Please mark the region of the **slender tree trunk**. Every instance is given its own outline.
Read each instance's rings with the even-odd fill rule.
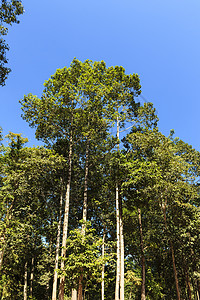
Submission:
[[[199,289],[198,284],[199,286],[198,281],[197,279],[197,291],[196,289],[197,296],[197,300],[200,300],[200,296]]]
[[[27,300],[27,296],[28,286],[28,263],[26,260],[24,268],[24,300]]]
[[[200,282],[198,278],[197,280],[197,290],[198,300],[200,299]]]
[[[115,300],[119,300],[120,284],[120,224],[119,207],[119,198],[118,183],[116,183],[116,211],[117,229],[117,262],[116,279],[115,296]]]
[[[116,279],[115,296],[115,300],[119,300],[120,294],[120,271],[121,267],[120,258],[120,219],[119,202],[119,193],[118,178],[116,178],[116,214],[117,232],[117,262],[116,275]],[[119,121],[117,116],[117,137],[119,140]],[[119,150],[119,146],[118,144],[118,148]]]
[[[192,292],[192,299],[195,299],[196,293],[196,288],[195,283],[193,278],[191,278]]]
[[[83,207],[83,222],[84,222],[82,226],[82,234],[85,235],[85,229],[86,224],[85,224],[87,220],[87,208],[88,192],[88,181],[89,165],[89,140],[87,137],[86,146],[86,153],[85,170],[84,186],[84,190]]]
[[[69,149],[68,166],[68,179],[66,192],[65,199],[65,210],[64,215],[63,230],[62,245],[61,258],[64,258],[65,258],[66,252],[66,248],[65,250],[67,238],[68,224],[69,212],[69,208],[70,188],[71,184],[72,164],[72,132],[71,130],[70,139]],[[65,276],[63,275],[60,280],[59,295],[59,300],[64,300],[64,292],[65,280]],[[65,266],[64,260],[62,259],[61,262],[61,270],[64,270],[64,266]]]
[[[58,266],[59,254],[60,242],[61,228],[62,210],[63,198],[62,191],[62,187],[61,190],[60,201],[59,216],[57,232],[56,250],[55,261],[54,274],[53,283],[52,300],[56,300],[57,298],[57,290],[58,272],[57,273]]]
[[[138,209],[138,218],[139,224],[140,236],[140,240],[141,256],[142,272],[142,277],[141,294],[141,300],[145,300],[146,299],[145,290],[145,260],[144,251],[144,247],[143,232],[142,228],[141,211],[139,207]]]
[[[105,284],[104,280],[105,274],[105,265],[103,262],[102,271],[102,275],[101,290],[101,300],[104,300],[105,288]],[[105,226],[103,229],[103,236],[102,251],[102,258],[106,257],[105,256],[105,237],[106,235],[105,230]]]
[[[31,264],[31,268],[30,283],[30,296],[32,299],[33,295],[33,286],[34,272],[34,257],[32,257]]]
[[[2,237],[0,237],[0,243],[1,241],[0,248],[0,270],[1,270],[3,263],[3,259],[5,248],[5,235],[4,233]]]
[[[83,274],[81,274],[79,278],[78,294],[78,300],[83,300],[83,288],[82,284],[83,278]]]
[[[184,267],[183,265],[184,274],[183,275],[185,278],[186,287],[187,291],[188,299],[191,300],[192,300],[191,290],[191,286],[189,277],[189,273],[187,263],[185,259],[183,252],[182,254]]]
[[[191,289],[190,281],[189,278],[188,271],[186,271],[186,279],[187,287],[188,299],[191,300],[192,300]]]
[[[200,300],[200,298],[198,290],[197,291],[197,300]]]
[[[77,300],[77,290],[76,289],[72,289],[72,295],[71,300]]]
[[[121,267],[120,270],[120,300],[124,300],[124,242],[123,227],[122,210],[122,200],[120,196],[120,264],[121,262],[120,267]]]
[[[82,232],[83,238],[84,238],[86,231],[87,212],[88,192],[88,182],[89,164],[89,140],[87,137],[86,146],[86,153],[85,170],[84,187],[83,207],[83,217]],[[78,293],[78,300],[82,300],[83,294],[82,296],[83,290],[82,282],[83,280],[83,274],[81,274],[79,278]]]
[[[177,300],[181,300],[180,294],[180,290],[179,285],[177,273],[175,261],[175,258],[173,246],[171,239],[169,239],[170,248],[172,257],[173,266],[174,276],[176,288],[177,296]],[[164,206],[162,206],[164,217],[165,227],[167,230],[167,226],[166,211],[166,207],[167,203],[165,200]]]
[[[46,298],[49,299],[50,297],[50,286],[51,276],[48,276],[48,280],[46,286]],[[53,244],[52,237],[50,237],[49,244],[49,255],[51,256]],[[51,274],[51,267],[49,263],[48,265],[48,269],[47,267],[48,273],[49,274]],[[52,227],[53,221],[51,217],[51,229]]]
[[[86,287],[85,287],[83,295],[83,300],[86,300]]]

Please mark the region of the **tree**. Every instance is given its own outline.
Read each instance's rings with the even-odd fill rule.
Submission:
[[[137,115],[137,110],[140,105],[139,103],[136,103],[135,98],[141,93],[140,88],[141,88],[138,74],[133,74],[127,75],[124,68],[116,66],[117,67],[111,67],[107,69],[106,83],[109,87],[108,91],[106,91],[107,104],[108,110],[108,116],[112,121],[117,123],[117,137],[118,153],[119,151],[119,135],[120,123],[122,127],[125,123],[133,121]],[[122,198],[119,192],[120,187],[119,184],[119,175],[116,171],[116,211],[117,243],[117,258],[116,277],[116,281],[115,300],[124,299],[124,243],[123,228],[122,205]],[[117,161],[116,168],[119,169],[119,157],[115,160]]]
[[[39,254],[46,250],[42,240],[45,238],[47,242],[49,232],[48,228],[50,219],[52,215],[53,206],[55,215],[56,200],[57,191],[57,185],[59,181],[59,173],[62,171],[63,159],[50,150],[42,148],[33,148],[23,147],[23,144],[28,140],[23,138],[18,134],[9,133],[8,137],[10,141],[8,147],[3,147],[3,151],[1,159],[1,178],[0,201],[1,208],[0,229],[1,245],[0,243],[1,265],[1,271],[0,275],[1,285],[0,292],[2,299],[7,294],[12,298],[17,295],[20,296],[22,292],[22,287],[24,284],[24,298],[27,298],[27,273],[31,267],[32,259],[38,260]],[[38,283],[38,290],[42,286]],[[44,290],[39,292],[42,296]],[[35,271],[39,273],[36,267]],[[19,283],[17,285],[17,278]]]
[[[4,86],[8,75],[11,70],[10,68],[6,67],[6,65],[8,61],[6,57],[6,51],[10,50],[3,37],[3,36],[7,35],[8,31],[7,25],[11,25],[14,23],[19,23],[19,21],[17,17],[22,14],[23,14],[24,10],[22,4],[20,0],[12,0],[8,1],[4,0],[0,0],[0,24],[1,22],[0,29],[0,85]]]
[[[182,253],[187,249],[181,244],[177,245],[182,230],[190,235],[190,231],[189,219],[185,216],[194,209],[198,215],[198,210],[190,204],[198,198],[197,190],[193,184],[197,174],[191,171],[196,170],[191,160],[185,161],[185,151],[181,153],[179,144],[164,136],[155,129],[150,131],[146,129],[134,132],[128,136],[129,144],[127,155],[127,161],[124,165],[126,173],[125,179],[123,184],[124,190],[127,200],[127,205],[131,205],[130,200],[134,202],[134,205],[143,211],[146,223],[149,218],[150,228],[145,230],[144,241],[146,245],[151,244],[146,248],[153,249],[159,242],[161,249],[165,247],[165,255],[167,256],[165,264],[169,258],[169,254],[171,255],[172,267],[170,271],[174,273],[174,282],[176,287],[177,299],[180,299],[181,285],[181,266],[178,264],[181,258],[180,253],[180,248],[185,248]],[[157,223],[155,225],[156,231],[159,231],[160,243],[153,234],[153,225],[154,219]],[[186,279],[189,293],[189,282],[186,275]],[[193,153],[193,157],[198,157],[198,153]],[[160,256],[160,261],[165,258]],[[160,218],[160,212],[162,212],[162,218]],[[140,256],[144,256],[143,250]],[[165,274],[169,268],[166,267]],[[185,149],[189,148],[185,144]],[[165,286],[169,286],[168,281]],[[192,219],[197,218],[193,215]],[[149,238],[149,233],[151,236],[151,240]],[[146,251],[147,258],[152,261],[147,255]],[[173,294],[168,297],[174,297]],[[182,256],[187,258],[187,255]],[[183,144],[181,148],[183,151]],[[168,291],[172,293],[172,290]]]
[[[71,231],[69,234],[66,245],[66,252],[67,254],[65,260],[65,273],[67,284],[67,286],[70,292],[72,288],[76,288],[79,292],[78,284],[84,285],[83,286],[84,293],[87,293],[87,290],[91,288],[92,285],[101,284],[101,274],[102,264],[108,261],[108,256],[102,257],[100,251],[102,243],[102,239],[95,235],[94,229],[92,229],[90,223],[85,224],[85,235],[83,236],[81,228]],[[82,278],[81,283],[80,282],[80,277]]]
[[[24,119],[36,130],[36,137],[44,142],[45,146],[66,158],[61,161],[62,171],[57,173],[47,172],[47,184],[41,190],[45,196],[41,198],[33,187],[33,201],[45,199],[49,216],[46,220],[46,209],[42,230],[44,239],[40,244],[39,254],[35,255],[36,277],[44,296],[48,298],[51,292],[51,284],[54,280],[52,300],[57,298],[57,273],[60,273],[59,298],[63,300],[66,293],[69,298],[72,289],[77,289],[79,300],[88,297],[98,299],[105,296],[108,300],[128,298],[133,299],[161,299],[165,297],[173,299],[182,297],[192,299],[192,293],[198,293],[199,287],[199,208],[199,188],[198,183],[200,154],[178,139],[173,139],[172,135],[166,137],[158,131],[155,110],[150,102],[141,107],[135,98],[141,93],[138,74],[127,75],[122,67],[106,67],[105,62],[80,61],[74,59],[69,68],[59,69],[44,85],[45,87],[41,97],[29,94],[21,101]],[[19,256],[23,264],[23,275],[19,278],[24,278],[26,273],[30,274],[32,262],[31,248],[26,247],[27,256],[25,261]],[[129,121],[132,132],[125,137],[123,150],[119,138],[119,132]],[[105,256],[110,252],[118,253],[110,262],[104,263]],[[87,231],[87,220],[91,222],[94,234]],[[111,136],[110,131],[112,126],[116,126],[117,136]],[[106,247],[107,241],[114,241],[112,249]],[[32,226],[31,218],[26,218],[26,224]],[[35,236],[40,237],[40,230],[35,230]],[[95,242],[103,238],[102,245]],[[59,252],[61,252],[60,266],[58,260]],[[94,267],[92,262],[98,263],[98,268]],[[27,190],[32,189],[28,183]],[[8,194],[12,195],[12,188]],[[21,199],[25,199],[24,193]],[[55,188],[51,186],[56,183]],[[89,240],[93,241],[92,246]]]
[[[123,117],[119,118],[122,123],[125,121],[127,115],[130,116],[133,110],[137,106],[133,98],[140,93],[140,87],[138,75],[125,75],[125,70],[121,67],[114,67],[107,68],[104,62],[96,62],[86,61],[82,63],[75,58],[70,67],[59,70],[45,83],[45,89],[41,98],[31,95],[25,96],[21,102],[23,113],[23,117],[32,127],[36,127],[36,137],[42,140],[48,145],[56,146],[61,143],[63,144],[62,154],[68,155],[68,181],[65,200],[65,215],[63,229],[62,257],[65,258],[65,249],[67,234],[69,207],[69,201],[71,189],[71,176],[72,172],[73,152],[75,155],[75,145],[85,143],[85,167],[84,190],[83,219],[86,220],[87,208],[87,190],[89,154],[89,148],[93,141],[99,139],[103,132],[108,135],[109,126],[115,121],[118,114],[115,109],[124,106],[120,113]],[[60,299],[64,298],[64,276],[60,288]],[[62,267],[64,269],[64,260],[61,261]],[[122,112],[125,108],[126,113]]]

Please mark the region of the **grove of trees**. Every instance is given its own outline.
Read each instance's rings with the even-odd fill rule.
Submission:
[[[158,118],[152,103],[141,104],[138,99],[141,92],[140,80],[137,74],[126,74],[123,66],[107,67],[104,61],[94,62],[88,60],[84,62],[74,59],[68,68],[59,69],[44,84],[44,90],[40,98],[30,93],[21,99],[22,117],[35,131],[36,138],[44,143],[44,147],[26,147],[27,139],[16,133],[10,133],[4,138],[1,131],[0,164],[0,299],[26,299],[117,300],[200,299],[200,224],[199,195],[200,153],[183,141],[175,137],[172,130],[167,138],[158,129]],[[7,147],[4,140],[8,141]]]

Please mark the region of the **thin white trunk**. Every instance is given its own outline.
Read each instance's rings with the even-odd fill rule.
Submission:
[[[24,300],[27,300],[27,295],[28,285],[27,281],[28,275],[27,267],[28,269],[28,263],[26,260],[24,268]]]
[[[119,203],[119,191],[118,182],[118,178],[116,178],[116,213],[117,237],[117,262],[116,275],[116,279],[115,296],[115,300],[119,300],[120,294],[119,296],[120,288],[120,268],[121,270],[120,263],[120,220]],[[117,137],[119,140],[119,120],[117,116]],[[119,143],[118,145],[118,150],[119,148]]]
[[[121,258],[120,271],[120,300],[124,300],[124,241],[123,228],[122,211],[122,201],[120,201],[120,254]]]
[[[89,141],[87,138],[86,145],[86,154],[85,171],[84,187],[84,191],[83,208],[83,222],[84,222],[82,226],[82,234],[85,235],[85,227],[87,219],[87,206],[88,190],[88,180],[89,164]]]
[[[31,264],[31,268],[30,283],[30,296],[32,299],[33,295],[33,286],[34,272],[34,257],[32,257]]]
[[[200,282],[198,278],[197,280],[197,299],[200,300],[200,291],[199,293],[200,289]]]
[[[83,204],[83,214],[82,218],[83,220],[82,229],[82,233],[83,237],[85,236],[86,232],[87,211],[88,191],[88,182],[89,164],[89,140],[87,137],[86,146],[86,152],[85,169],[84,187]],[[82,283],[83,279],[83,274],[81,274],[79,278],[78,292],[77,293],[78,300],[82,300],[82,295],[83,287]]]
[[[72,163],[72,133],[71,131],[70,138],[69,152],[68,165],[68,179],[66,192],[65,199],[65,209],[64,216],[63,229],[62,246],[61,257],[64,258],[65,258],[66,252],[66,248],[65,250],[67,238],[68,225],[69,211],[69,207],[70,189],[71,183]],[[60,280],[59,295],[59,300],[64,300],[64,292],[65,280],[65,276],[63,275]],[[64,269],[65,264],[63,258],[61,261],[61,270],[65,270]]]
[[[3,258],[5,249],[5,233],[0,239],[1,244],[0,245],[0,270],[1,270],[3,262]]]
[[[57,298],[57,289],[58,273],[57,271],[58,267],[59,253],[60,243],[61,227],[62,211],[63,197],[62,192],[62,188],[61,190],[60,201],[59,218],[57,232],[56,250],[55,261],[54,274],[53,283],[52,300],[56,300]]]
[[[72,295],[71,300],[77,300],[77,290],[76,289],[72,289]]]
[[[101,300],[104,300],[105,287],[105,283],[104,279],[105,275],[105,265],[103,262],[102,271],[102,276],[101,291]],[[102,258],[104,258],[105,254],[105,227],[103,230],[103,236],[102,251]]]
[[[197,300],[200,300],[199,293],[197,289]]]
[[[119,211],[119,202],[118,187],[118,183],[116,183],[116,210],[117,228],[117,261],[116,278],[115,296],[115,300],[119,300],[120,299],[119,296],[120,278],[120,228]]]

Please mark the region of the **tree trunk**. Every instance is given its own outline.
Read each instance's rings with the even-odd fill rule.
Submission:
[[[116,178],[116,214],[117,232],[117,260],[116,277],[115,295],[115,300],[119,300],[120,284],[120,220],[119,203],[119,193],[118,178]],[[119,121],[117,116],[117,137],[119,140]],[[118,147],[119,149],[119,144]]]
[[[48,278],[48,280],[46,286],[46,298],[49,299],[50,297],[50,288],[51,276],[49,275]],[[49,245],[49,256],[51,256],[52,250],[53,245],[52,236],[50,236]],[[48,269],[47,267],[48,273],[48,274],[52,274],[51,273],[51,267],[49,263],[48,265]],[[53,221],[51,217],[51,229],[52,227]]]
[[[78,300],[83,300],[83,288],[82,283],[83,279],[83,275],[81,274],[79,279],[78,292]]]
[[[200,298],[198,290],[197,291],[197,300],[200,300]]]
[[[186,279],[187,287],[188,299],[191,300],[192,300],[191,289],[191,287],[189,277],[188,272],[186,272]]]
[[[84,187],[83,204],[83,217],[82,232],[83,238],[84,238],[86,231],[87,212],[88,192],[88,182],[89,164],[89,140],[87,137],[86,146],[86,153],[85,170]],[[83,287],[82,284],[83,278],[83,274],[81,274],[79,278],[78,295],[78,300],[82,300]]]
[[[4,233],[2,237],[0,237],[1,244],[0,245],[0,270],[1,270],[3,263],[3,259],[5,248],[5,235]]]
[[[65,210],[64,215],[63,230],[62,245],[61,258],[65,258],[66,252],[66,248],[65,250],[66,244],[67,236],[68,224],[69,212],[69,208],[70,188],[71,184],[72,164],[72,133],[71,131],[70,138],[69,152],[68,163],[68,179],[66,192],[65,199]],[[64,300],[64,292],[65,280],[65,276],[63,275],[60,280],[59,295],[59,300]],[[65,270],[64,269],[65,264],[63,259],[61,259],[61,270]]]
[[[197,290],[198,300],[200,299],[200,282],[197,278]]]
[[[120,196],[120,198],[120,230],[120,264],[121,262],[120,267],[120,300],[124,300],[124,242],[123,227],[122,210],[122,200]]]
[[[89,140],[87,137],[86,146],[86,153],[85,170],[84,186],[84,190],[83,207],[83,222],[84,222],[82,226],[82,234],[85,235],[85,229],[86,224],[85,224],[87,220],[87,209],[88,187],[88,181],[89,165]]]
[[[197,292],[196,290],[197,296],[197,300],[200,300],[200,296],[199,291],[197,286]]]
[[[77,300],[77,290],[76,289],[72,289],[72,295],[71,300]]]
[[[28,263],[26,260],[24,268],[24,300],[27,300],[27,296],[28,286],[28,269],[27,271],[28,267]]]
[[[83,300],[86,300],[86,287],[85,287],[83,295]]]
[[[103,264],[102,269],[102,276],[101,291],[101,300],[104,300],[105,286],[104,278],[105,276],[105,264]],[[106,236],[105,230],[105,226],[103,229],[103,236],[102,251],[102,258],[104,258],[105,254],[105,234]]]
[[[57,298],[57,289],[58,273],[57,271],[58,267],[59,253],[60,243],[61,227],[62,211],[63,197],[62,193],[62,189],[61,187],[60,203],[59,214],[59,218],[57,232],[56,250],[55,261],[54,274],[53,283],[52,300],[56,300]]]
[[[183,266],[184,272],[184,274],[186,286],[188,298],[190,300],[192,300],[191,290],[191,286],[189,276],[188,268],[187,263],[185,259],[184,255],[182,252],[183,260],[184,268]]]
[[[144,251],[144,247],[143,232],[142,228],[141,211],[139,207],[138,209],[138,218],[139,224],[140,236],[140,240],[141,256],[142,272],[142,277],[141,294],[141,300],[145,300],[146,299],[145,290],[145,260]]]
[[[32,257],[31,264],[31,268],[30,283],[30,296],[32,299],[33,295],[33,286],[34,272],[34,257]]]
[[[171,239],[169,239],[170,248],[172,257],[173,266],[174,276],[176,288],[177,296],[177,300],[181,300],[180,296],[180,292],[178,279],[176,267],[175,261],[175,257],[174,252],[173,245],[171,241]],[[167,203],[165,200],[164,206],[162,206],[164,217],[165,227],[167,230],[167,226],[166,211],[166,207]]]
[[[119,296],[120,278],[120,225],[119,208],[119,198],[118,187],[118,183],[116,183],[116,211],[117,229],[117,262],[116,279],[115,296],[115,300],[119,300],[120,299]]]

